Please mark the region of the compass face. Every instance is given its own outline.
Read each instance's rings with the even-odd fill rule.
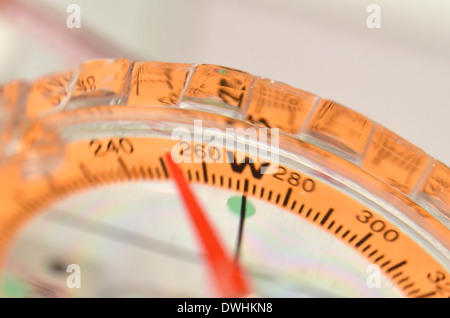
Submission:
[[[84,191],[59,202],[26,227],[10,251],[7,263],[3,290],[6,294],[17,285],[21,285],[25,296],[39,295],[44,289],[53,290],[61,296],[93,296],[202,297],[214,295],[214,290],[209,282],[201,250],[173,183],[165,181],[139,182],[101,187],[90,191]],[[370,263],[345,244],[306,220],[258,198],[249,198],[247,202],[248,215],[245,221],[245,230],[241,245],[239,259],[248,273],[255,292],[261,297],[348,296],[402,296],[383,276],[380,288],[368,288],[366,280],[368,276],[367,269]],[[239,212],[233,202],[242,200],[238,192],[199,184],[192,187],[206,210],[220,237],[230,253],[235,252],[239,226]],[[67,289],[66,284],[66,269],[71,264],[79,264],[82,275],[80,289]]]
[[[4,256],[2,292],[6,296],[72,296],[95,297],[148,296],[152,297],[187,296],[197,297],[217,295],[198,236],[198,229],[193,227],[163,155],[176,145],[176,141],[163,138],[128,137],[124,138],[108,138],[73,142],[66,147],[66,160],[53,176],[35,184],[36,192],[23,198],[24,206],[34,207],[34,213],[14,235],[15,239]],[[368,207],[319,177],[310,176],[293,164],[279,164],[276,174],[259,174],[264,158],[239,162],[179,163],[180,168],[192,184],[192,188],[218,238],[228,254],[241,264],[254,294],[265,297],[402,297],[405,293],[389,279],[393,276],[411,277],[419,268],[426,279],[430,264],[439,272],[444,270],[430,255],[398,227]],[[79,274],[79,287],[69,287],[70,266],[76,266]],[[98,145],[119,145],[125,139],[128,148],[100,153]],[[252,153],[234,153],[234,158],[255,157]],[[226,155],[226,150],[216,148],[218,156]],[[417,255],[422,255],[422,263],[414,264]],[[373,267],[373,263],[379,266],[379,274]],[[246,200],[243,214],[242,202]]]

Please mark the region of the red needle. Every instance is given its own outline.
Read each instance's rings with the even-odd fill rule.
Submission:
[[[173,161],[169,152],[165,155],[172,175],[175,180],[191,219],[194,225],[195,230],[203,246],[206,256],[208,265],[220,293],[222,297],[241,297],[249,294],[249,287],[244,277],[243,271],[239,265],[232,258],[227,255],[223,246],[219,241],[218,237],[212,226],[208,221],[205,213],[192,192],[188,183],[182,174],[177,164]]]

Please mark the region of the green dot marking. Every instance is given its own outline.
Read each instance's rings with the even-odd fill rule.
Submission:
[[[226,74],[227,72],[227,71],[223,69],[219,69],[218,72],[222,74]]]
[[[237,216],[240,216],[241,204],[242,200],[242,196],[231,196],[227,201],[227,205],[231,212]],[[255,207],[247,198],[246,202],[246,206],[245,217],[246,218],[250,217],[254,215],[256,211]]]
[[[11,276],[5,276],[4,279],[2,289],[2,294],[6,296],[7,297],[18,298],[22,298],[27,296],[28,287],[26,283],[19,279]]]

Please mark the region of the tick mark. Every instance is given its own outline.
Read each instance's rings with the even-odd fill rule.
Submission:
[[[369,233],[367,234],[360,240],[355,244],[355,247],[359,247],[360,246],[369,239],[372,235],[372,233]],[[364,249],[363,251],[365,251]],[[370,248],[370,245],[369,246]],[[367,250],[367,247],[366,248]]]
[[[394,265],[387,270],[387,273],[389,273],[397,269],[406,264],[407,264],[407,261],[405,260],[398,263],[399,264]]]
[[[320,223],[320,225],[322,225],[323,226],[326,222],[333,212],[333,208],[330,208],[322,219]]]

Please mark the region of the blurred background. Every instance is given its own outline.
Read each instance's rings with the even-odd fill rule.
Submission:
[[[88,59],[111,57],[126,57],[136,60],[219,64],[277,80],[333,100],[354,109],[385,126],[450,166],[450,0],[309,0],[126,0],[0,0],[0,84],[16,78],[32,79],[50,72],[73,67]],[[68,19],[73,22],[73,3],[79,10],[79,28],[68,28]],[[379,10],[379,20],[375,19],[370,4],[375,4]]]

